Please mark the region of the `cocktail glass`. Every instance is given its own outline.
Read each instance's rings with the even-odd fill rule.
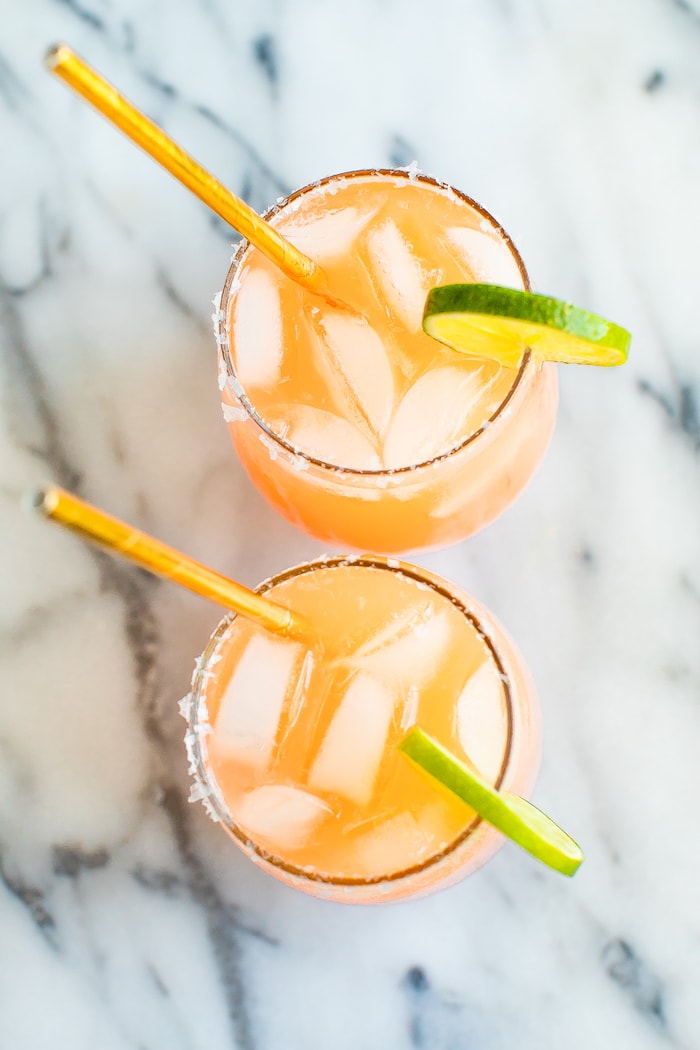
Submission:
[[[282,882],[315,896],[353,904],[391,901],[440,889],[470,874],[494,854],[503,840],[497,831],[398,752],[398,743],[412,725],[419,725],[498,788],[522,795],[531,790],[539,761],[539,709],[526,667],[503,629],[482,605],[433,573],[390,559],[358,555],[323,559],[293,568],[261,584],[257,590],[316,624],[320,631],[311,651],[298,640],[276,636],[231,613],[217,627],[195,669],[192,692],[181,707],[188,724],[186,742],[194,781],[191,800],[203,800],[210,814],[253,861]]]
[[[493,519],[515,499],[537,468],[553,432],[557,401],[556,367],[538,362],[527,351],[515,370],[454,353],[426,336],[419,327],[426,292],[432,285],[477,280],[529,289],[526,269],[510,238],[492,216],[467,196],[429,177],[405,170],[354,171],[331,177],[297,191],[270,210],[264,218],[324,267],[331,291],[353,308],[346,312],[294,284],[245,240],[235,252],[215,314],[223,408],[235,447],[254,484],[287,519],[315,537],[338,546],[389,553],[446,546],[471,535]],[[358,322],[358,311],[370,324]]]

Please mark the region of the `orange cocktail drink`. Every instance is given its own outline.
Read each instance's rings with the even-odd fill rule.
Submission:
[[[460,758],[469,762],[494,786],[523,795],[531,788],[539,759],[539,718],[537,702],[522,662],[502,628],[478,603],[434,574],[394,561],[366,556],[328,558],[287,571],[257,589],[315,625],[312,640],[275,636],[233,614],[222,621],[197,666],[191,694],[182,710],[190,724],[186,738],[195,780],[192,798],[204,799],[210,812],[254,861],[284,882],[316,896],[347,902],[379,902],[429,892],[464,877],[490,857],[502,842],[499,833],[397,751],[399,742],[413,726],[419,726]]]
[[[334,544],[388,553],[437,547],[459,541],[488,523],[518,495],[542,458],[554,425],[557,398],[555,366],[536,362],[527,352],[516,369],[454,352],[427,336],[420,325],[427,291],[438,284],[478,281],[528,288],[524,264],[503,228],[475,202],[435,180],[407,171],[366,171],[331,177],[295,193],[266,216],[294,244],[324,267],[332,302],[296,284],[245,241],[233,259],[216,315],[223,408],[238,454],[255,484],[280,512],[311,535]]]

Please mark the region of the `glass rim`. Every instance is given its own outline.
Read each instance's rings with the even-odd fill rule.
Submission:
[[[465,844],[485,821],[478,815],[474,816],[460,834],[445,847],[422,862],[392,873],[365,877],[339,877],[310,871],[282,859],[260,846],[238,826],[223,797],[215,777],[207,768],[207,753],[201,742],[212,729],[207,718],[199,720],[198,713],[203,701],[206,709],[206,686],[210,676],[209,665],[221,641],[238,615],[231,611],[217,625],[196,665],[189,697],[189,708],[187,716],[188,732],[192,734],[192,766],[190,771],[195,783],[205,788],[209,813],[244,850],[275,869],[308,883],[335,887],[364,887],[386,883],[397,883],[435,867]],[[370,555],[338,555],[305,562],[266,579],[255,588],[256,593],[265,593],[278,583],[319,569],[356,566],[397,572],[431,588],[447,600],[462,614],[485,645],[496,666],[506,702],[507,729],[501,765],[493,786],[500,789],[513,759],[514,717],[514,699],[511,680],[496,643],[478,618],[459,597],[449,590],[448,581],[437,582],[428,571],[393,559]]]
[[[230,350],[228,314],[230,300],[237,290],[234,286],[239,271],[251,246],[250,241],[243,239],[237,246],[231,260],[219,301],[216,336],[226,372],[227,382],[231,381],[234,393],[249,419],[277,446],[289,453],[295,460],[310,464],[343,477],[386,478],[422,470],[456,455],[474,443],[499,420],[517,391],[537,365],[529,349],[525,350],[515,377],[503,399],[491,415],[480,426],[457,445],[424,461],[392,468],[364,469],[340,466],[312,455],[295,446],[274,431],[258,412],[244,390],[236,374]],[[480,204],[463,192],[431,176],[404,168],[390,169],[379,168],[354,170],[330,175],[300,188],[278,201],[263,213],[263,218],[268,221],[300,197],[338,180],[377,176],[388,178],[404,178],[409,181],[424,183],[452,193],[488,221],[505,243],[514,259],[522,277],[525,291],[531,291],[530,279],[521,256],[512,239],[502,225]]]

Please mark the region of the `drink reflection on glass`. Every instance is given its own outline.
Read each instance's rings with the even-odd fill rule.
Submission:
[[[501,790],[523,794],[531,789],[539,759],[539,712],[529,677],[510,640],[485,609],[449,583],[424,570],[380,558],[358,556],[326,559],[292,569],[263,584],[258,590],[317,626],[314,643],[272,635],[250,621],[229,615],[219,626],[198,663],[191,696],[184,703],[191,768],[196,777],[192,798],[205,800],[210,812],[254,861],[283,882],[316,896],[357,904],[393,900],[438,889],[468,875],[488,859],[503,841],[493,827],[478,819],[470,808],[406,759],[397,745],[416,724]]]
[[[322,266],[336,304],[301,287],[244,240],[233,259],[216,315],[223,408],[236,449],[254,483],[285,517],[315,537],[339,545],[390,553],[443,546],[461,540],[492,520],[518,495],[541,461],[554,427],[557,398],[556,369],[525,354],[517,369],[459,354],[428,337],[420,327],[426,294],[435,285],[475,281],[529,288],[525,268],[509,237],[493,218],[470,199],[433,179],[408,171],[364,171],[331,177],[296,192],[266,216],[283,235]]]

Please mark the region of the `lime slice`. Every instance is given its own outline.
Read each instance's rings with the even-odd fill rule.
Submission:
[[[505,792],[497,792],[474,770],[469,768],[422,730],[414,727],[399,744],[399,749],[422,769],[470,806],[481,817],[544,864],[565,875],[573,875],[583,861],[583,854],[576,842],[543,812],[521,797]]]
[[[498,361],[507,367],[517,367],[525,350],[529,348],[538,359],[558,362],[610,366],[622,364],[627,358],[631,336],[625,329],[571,304],[546,296],[489,284],[455,284],[433,288],[427,297],[422,326],[428,335],[460,352]]]

